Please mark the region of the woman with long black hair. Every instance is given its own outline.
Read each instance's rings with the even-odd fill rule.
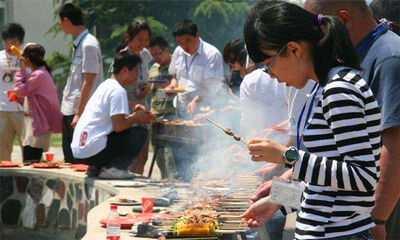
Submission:
[[[138,76],[135,83],[125,86],[128,94],[129,105],[132,111],[136,108],[149,109],[147,102],[147,96],[150,90],[150,86],[147,82],[149,79],[149,65],[152,60],[152,57],[150,53],[146,48],[149,44],[151,39],[151,29],[147,22],[137,19],[130,24],[129,24],[115,53],[126,51],[139,55],[141,59],[141,62],[138,67]],[[146,142],[139,154],[130,166],[129,170],[138,174],[143,174],[144,170],[144,167],[148,157],[149,141],[149,137],[147,137]],[[150,127],[145,125],[144,125],[144,127]]]
[[[254,60],[265,64],[265,71],[280,82],[285,82],[287,86],[303,88],[310,78],[318,83],[310,94],[311,109],[303,109],[300,118],[306,118],[306,124],[302,137],[298,136],[297,146],[287,148],[268,139],[251,139],[248,147],[253,161],[266,161],[279,164],[283,164],[292,170],[291,178],[305,182],[305,188],[297,218],[295,235],[296,239],[372,239],[368,230],[375,225],[369,213],[374,205],[374,191],[379,175],[379,162],[381,147],[380,124],[380,111],[374,96],[364,80],[356,72],[360,69],[359,61],[343,24],[334,17],[312,14],[296,5],[280,1],[261,1],[253,8],[247,20],[244,31],[244,38],[250,57]],[[249,226],[259,226],[266,222],[272,214],[280,209],[286,214],[294,209],[272,203],[267,196],[255,202],[243,215]]]

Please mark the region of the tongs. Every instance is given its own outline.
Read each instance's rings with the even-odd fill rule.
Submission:
[[[233,137],[234,140],[239,141],[243,143],[247,146],[248,144],[248,142],[246,141],[241,137],[237,135],[229,128],[225,128],[220,125],[212,120],[206,117],[201,117],[203,118],[211,123],[222,130],[228,135]]]

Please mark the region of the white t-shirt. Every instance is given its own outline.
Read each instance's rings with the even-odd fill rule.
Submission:
[[[103,80],[103,68],[101,50],[98,40],[85,29],[74,41],[73,43],[76,48],[72,57],[72,63],[66,85],[63,92],[63,97],[61,107],[61,111],[63,115],[74,115],[76,112],[80,97],[83,80],[82,73],[91,73],[95,74],[92,85],[90,95],[92,95],[98,86]]]
[[[186,92],[177,94],[180,102],[180,105],[185,106],[190,102],[195,95],[203,96],[208,95],[212,96],[214,90],[216,90],[224,80],[223,69],[223,61],[222,56],[218,49],[210,44],[200,39],[200,44],[195,54],[191,55],[187,54],[179,45],[174,51],[169,68],[169,72],[171,75],[176,74],[179,85],[185,86]]]
[[[301,89],[297,89],[293,87],[285,87],[286,96],[288,100],[288,111],[289,121],[288,125],[289,129],[289,136],[297,136],[297,124],[300,114],[305,103],[307,102],[303,115],[302,120],[300,126],[300,137],[303,131],[307,114],[310,107],[309,105],[311,101],[311,97],[308,97],[308,94],[310,94],[312,89],[316,82],[310,79],[305,86]],[[313,112],[311,109],[310,120],[312,116]]]
[[[111,116],[121,114],[129,114],[127,95],[126,91],[116,79],[109,78],[98,87],[88,102],[82,115],[79,120],[75,129],[71,146],[74,157],[79,158],[87,158],[95,155],[104,149],[107,143],[107,137],[113,130]]]
[[[4,68],[9,66],[13,67],[18,66],[18,57],[11,55],[7,54],[5,50],[1,50],[3,51],[0,51],[0,111],[12,112],[23,111],[23,106],[16,102],[9,102],[8,96],[7,95],[7,91],[15,89],[14,88],[14,78],[11,82],[7,82],[3,81],[3,77],[6,72]],[[7,61],[7,58],[11,58],[10,62]],[[15,70],[11,73],[15,76]]]
[[[275,79],[273,79],[261,69],[257,69],[245,76],[240,86],[241,119],[241,131],[244,131],[243,134],[249,134],[249,131],[254,130],[259,131],[280,123],[288,118],[285,92],[284,85],[280,83]]]

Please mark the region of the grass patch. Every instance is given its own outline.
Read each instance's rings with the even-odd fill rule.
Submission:
[[[55,147],[61,147],[62,145],[62,134],[60,133],[56,133],[58,134],[51,134],[51,139],[50,146]],[[14,145],[18,145],[19,144],[18,139],[16,136],[14,140]]]

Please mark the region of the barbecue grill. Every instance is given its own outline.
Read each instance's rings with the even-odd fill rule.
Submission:
[[[177,144],[184,143],[190,146],[194,150],[198,146],[206,141],[207,137],[210,136],[211,127],[208,125],[199,124],[188,121],[177,120],[175,121],[163,121],[157,122],[152,124],[152,136],[151,140],[154,147],[155,147],[153,156],[148,176],[150,178],[153,170],[156,157],[158,153],[158,149],[164,147],[172,147]]]
[[[190,240],[201,239],[205,240],[208,239],[225,240],[238,239],[234,236],[240,235],[240,239],[245,240],[247,239],[246,234],[248,227],[246,222],[242,222],[240,216],[249,206],[248,197],[256,188],[260,181],[256,176],[238,175],[239,182],[235,181],[235,185],[233,186],[231,181],[227,181],[221,186],[213,189],[222,189],[222,187],[229,189],[226,193],[216,194],[221,196],[219,201],[221,204],[216,210],[220,215],[218,219],[219,225],[219,229],[217,229],[214,236],[197,236],[173,235],[171,231],[173,225],[177,218],[173,219],[164,220],[160,230],[166,233],[166,239],[181,239]],[[204,187],[202,188],[188,189],[187,196],[182,198],[180,201],[185,204],[184,209],[189,206],[192,199],[191,196],[206,194],[212,187]],[[203,182],[202,186],[206,185],[207,181]],[[201,180],[195,178],[194,181]],[[201,193],[204,188],[205,193]],[[176,217],[181,214],[176,213]],[[191,189],[194,192],[190,192]],[[182,207],[178,208],[182,210]],[[265,239],[268,239],[267,235]]]

